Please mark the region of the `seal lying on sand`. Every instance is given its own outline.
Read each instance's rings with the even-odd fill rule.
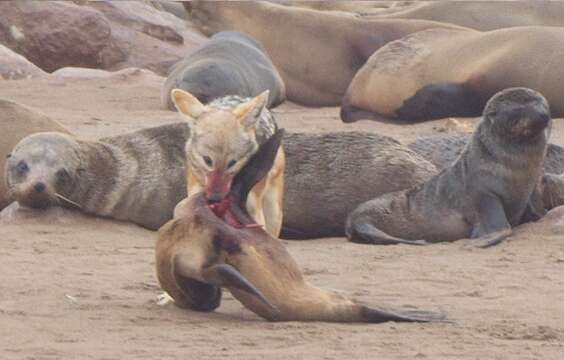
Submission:
[[[263,45],[280,73],[286,86],[286,93],[289,100],[308,106],[334,106],[339,104],[352,78],[373,52],[388,42],[401,38],[408,34],[431,28],[461,28],[455,25],[421,20],[367,20],[345,15],[256,1],[192,1],[183,3],[189,12],[192,21],[205,35],[211,35],[221,31],[230,30],[241,31],[251,36]]]
[[[433,29],[419,32],[390,43],[375,52],[355,76],[351,82],[342,103],[341,118],[345,123],[363,119],[378,119],[383,117],[400,121],[420,121],[455,116],[479,117],[489,97],[506,88],[520,86],[531,88],[542,93],[549,102],[553,117],[564,117],[564,72],[559,71],[559,65],[564,55],[564,29],[557,27],[517,27],[486,32]]]
[[[183,123],[160,126],[98,141],[81,141],[63,133],[51,132],[40,133],[29,136],[20,141],[13,150],[6,166],[6,175],[7,185],[17,201],[22,205],[35,208],[42,208],[55,204],[81,209],[87,213],[130,221],[151,229],[156,229],[171,218],[175,204],[185,196],[184,171],[184,145],[189,134],[189,128]]]
[[[351,5],[352,11],[374,15],[369,18],[382,19],[416,19],[442,22],[454,24],[482,31],[487,31],[502,28],[524,26],[564,26],[564,3],[557,1],[530,2],[526,1],[425,1],[421,2],[417,1],[410,5],[392,8],[377,12],[369,12],[361,7],[355,10]]]
[[[289,254],[280,240],[271,236],[263,229],[256,226],[246,211],[246,196],[253,186],[271,169],[282,136],[279,130],[258,151],[236,178],[229,196],[220,204],[209,205],[203,194],[192,195],[181,203],[174,219],[160,228],[156,248],[156,272],[161,287],[172,297],[178,306],[203,311],[211,311],[219,306],[221,298],[220,287],[225,287],[246,307],[263,318],[272,321],[317,321],[350,322],[418,321],[423,322],[443,319],[442,314],[420,311],[402,314],[378,310],[357,303],[314,287],[306,282],[298,266]]]
[[[381,135],[359,132],[333,132],[320,134],[304,133],[286,133],[284,139],[286,166],[284,178],[283,225],[282,238],[304,239],[344,235],[346,216],[361,203],[390,192],[398,191],[423,183],[437,173],[436,167],[394,139]],[[119,136],[115,141],[110,137],[94,143],[94,148],[106,148],[105,143],[110,142],[109,151],[119,148],[119,144],[139,140],[146,145],[147,152],[162,153],[165,160],[161,165],[167,167],[166,178],[159,176],[160,164],[154,169],[146,164],[139,171],[145,171],[152,176],[143,177],[144,191],[137,190],[128,195],[130,199],[137,194],[160,194],[157,201],[145,201],[140,198],[138,203],[143,205],[128,208],[141,214],[126,217],[122,211],[114,213],[125,219],[151,229],[156,229],[172,218],[173,209],[187,194],[186,186],[184,146],[190,135],[188,123],[181,122],[147,129]],[[29,138],[20,144],[8,170],[14,174],[19,161],[25,160],[33,148],[45,149],[47,154],[32,164],[28,161],[29,172],[19,177],[12,176],[11,185],[26,184],[27,191],[20,191],[18,196],[22,203],[33,203],[30,199],[36,195],[31,186],[39,173],[36,167],[51,170],[40,178],[48,190],[53,190],[77,203],[86,211],[96,214],[97,207],[90,208],[78,198],[70,198],[69,189],[57,185],[53,174],[64,163],[55,159],[66,159],[76,146],[89,148],[90,142],[82,142],[59,135],[45,136],[61,140],[50,142],[43,141],[43,136]],[[146,156],[141,146],[137,146],[127,153],[134,158]],[[91,182],[95,185],[99,176],[105,176],[104,167],[96,167],[91,173],[96,176]],[[64,167],[69,174],[75,174],[79,170],[66,160]],[[111,187],[105,179],[100,179],[98,187]],[[52,204],[53,193],[45,194],[50,200],[42,205]],[[168,144],[164,151],[158,144]],[[106,216],[114,217],[112,212],[105,212]],[[110,165],[111,170],[117,165]],[[69,203],[60,200],[64,205]],[[140,140],[148,136],[148,140]],[[106,161],[105,157],[98,161]]]
[[[481,121],[464,151],[455,162],[423,185],[399,192],[388,194],[360,205],[348,218],[346,230],[348,238],[355,242],[378,244],[422,244],[426,241],[434,242],[455,240],[463,238],[481,238],[475,241],[476,246],[485,247],[497,244],[511,234],[511,227],[526,221],[538,219],[545,214],[538,191],[539,182],[543,173],[543,165],[551,122],[548,104],[541,94],[527,88],[511,88],[498,93],[488,102]]]
[[[13,194],[9,193],[4,176],[4,169],[10,153],[14,146],[23,138],[34,133],[46,131],[57,131],[67,133],[69,132],[59,123],[45,116],[17,103],[11,101],[0,99],[0,198],[0,211],[13,201]]]
[[[237,95],[243,97],[253,97],[268,89],[270,93],[267,106],[269,108],[276,106],[285,100],[285,86],[277,70],[270,60],[264,48],[255,40],[244,33],[228,31],[217,33],[203,45],[174,66],[163,86],[161,93],[162,104],[170,110],[176,110],[170,95],[173,89],[177,88],[187,91],[196,97],[200,102],[207,103],[215,99],[229,95]]]

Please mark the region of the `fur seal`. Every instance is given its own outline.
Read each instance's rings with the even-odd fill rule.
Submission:
[[[363,119],[387,118],[402,121],[420,121],[455,116],[479,117],[489,98],[497,92],[509,87],[527,87],[542,93],[549,102],[553,117],[564,117],[564,74],[555,70],[564,54],[564,29],[557,27],[518,27],[485,32],[444,29],[432,29],[413,34],[386,45],[374,53],[352,80],[342,103],[341,118],[345,123]]]
[[[538,187],[543,172],[542,168],[547,146],[551,123],[548,103],[540,93],[524,88],[510,88],[495,94],[487,104],[482,119],[465,149],[455,162],[423,185],[399,192],[388,194],[360,205],[348,218],[346,229],[348,238],[354,242],[377,244],[424,244],[426,240],[432,242],[449,241],[471,237],[476,246],[485,247],[497,244],[511,234],[511,227],[526,221],[535,220],[544,215]]]
[[[406,6],[387,9],[377,12],[373,11],[368,14],[370,18],[383,19],[414,19],[436,21],[454,24],[482,31],[488,31],[503,28],[523,26],[564,26],[564,3],[557,1],[530,2],[526,1],[426,1],[424,2],[415,2]],[[350,10],[362,13],[367,13],[364,5],[360,7],[351,6]]]
[[[59,123],[31,109],[14,102],[8,100],[0,99],[0,198],[0,211],[14,200],[9,192],[6,183],[3,170],[6,165],[7,158],[14,147],[22,138],[34,133],[46,131],[57,131],[67,133],[69,132]]]
[[[374,309],[319,289],[306,282],[299,268],[280,240],[268,234],[264,229],[254,226],[252,219],[246,211],[246,195],[270,170],[276,156],[281,137],[280,130],[259,148],[259,150],[237,176],[229,195],[227,207],[220,212],[211,208],[202,193],[194,194],[182,202],[175,218],[163,226],[159,231],[155,249],[157,277],[161,286],[174,300],[178,306],[201,311],[212,311],[220,305],[221,297],[220,287],[226,287],[247,309],[270,321],[378,322],[392,321],[423,322],[445,319],[443,315],[424,311],[402,314]]]
[[[274,107],[285,101],[285,86],[277,70],[272,63],[262,45],[248,35],[240,32],[226,31],[215,34],[204,44],[174,66],[167,78],[162,88],[161,95],[162,104],[168,109],[177,111],[170,96],[171,90],[177,88],[187,91],[196,97],[201,103],[207,103],[215,99],[229,95],[237,95],[243,97],[253,97],[268,89],[270,94],[266,108]]]
[[[431,28],[461,28],[454,25],[422,20],[367,20],[341,14],[255,1],[236,2],[226,1],[192,1],[183,3],[189,12],[192,21],[205,35],[211,35],[220,31],[233,30],[247,33],[263,45],[280,73],[286,86],[286,93],[288,100],[308,106],[335,106],[340,104],[347,87],[357,71],[374,51],[388,42],[401,38],[408,34]]]
[[[189,129],[184,123],[159,126],[97,141],[82,141],[64,133],[50,132],[34,134],[23,139],[15,146],[6,165],[6,174],[7,186],[21,205],[36,208],[42,208],[55,204],[73,208],[79,208],[84,212],[101,216],[130,221],[150,229],[156,229],[172,217],[173,208],[186,194],[185,185],[181,179],[184,178],[184,148],[185,140],[189,135]]]

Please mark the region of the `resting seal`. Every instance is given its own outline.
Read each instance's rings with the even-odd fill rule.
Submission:
[[[511,88],[498,93],[488,102],[481,121],[464,151],[454,163],[422,185],[406,190],[385,195],[360,205],[348,218],[346,230],[348,238],[355,242],[378,244],[394,244],[398,243],[421,244],[425,241],[435,242],[455,240],[468,237],[482,239],[473,241],[479,246],[487,247],[498,243],[511,234],[511,227],[523,222],[537,219],[544,214],[537,188],[543,172],[543,165],[551,122],[548,104],[541,94],[527,88]]]
[[[204,34],[211,35],[221,31],[230,30],[241,31],[251,36],[263,45],[281,75],[286,87],[287,100],[310,106],[336,106],[340,103],[348,85],[357,71],[374,51],[389,42],[418,31],[433,28],[461,28],[454,25],[422,20],[367,20],[341,14],[255,1],[192,1],[183,3],[190,13],[191,20]]]
[[[301,271],[280,240],[270,235],[261,227],[256,227],[246,209],[246,198],[251,189],[269,172],[277,153],[282,134],[278,130],[259,150],[238,174],[227,198],[218,206],[211,207],[202,193],[192,195],[181,203],[174,219],[160,228],[155,250],[157,276],[161,286],[174,300],[178,306],[201,311],[212,311],[220,305],[221,297],[220,287],[225,287],[246,307],[263,318],[272,321],[319,321],[342,322],[378,322],[392,321],[423,322],[443,319],[443,315],[422,311],[400,314],[374,309],[315,287],[306,282]]]
[[[486,32],[437,29],[423,31],[390,43],[376,51],[359,71],[351,82],[342,103],[341,118],[345,123],[363,119],[373,119],[386,118],[401,121],[420,121],[455,116],[479,117],[488,99],[497,92],[506,88],[523,86],[541,92],[549,102],[553,117],[564,117],[564,73],[557,70],[564,55],[564,29],[557,27],[517,27]]]
[[[187,91],[196,97],[200,102],[207,103],[215,99],[229,95],[237,95],[243,97],[254,97],[268,89],[270,93],[267,108],[276,106],[285,100],[285,86],[277,70],[272,63],[262,45],[248,35],[238,32],[227,31],[215,34],[204,44],[174,66],[163,86],[161,93],[162,104],[168,109],[177,111],[170,96],[172,89],[178,88]]]
[[[44,208],[54,204],[80,209],[89,214],[130,221],[150,229],[155,229],[171,218],[174,207],[186,194],[185,186],[181,180],[184,176],[184,145],[190,131],[184,123],[160,126],[97,141],[82,141],[62,133],[52,132],[40,133],[29,136],[20,141],[13,150],[6,166],[7,186],[21,205],[36,208]]]

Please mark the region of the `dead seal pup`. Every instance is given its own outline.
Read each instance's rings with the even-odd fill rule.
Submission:
[[[157,276],[161,286],[179,306],[202,311],[211,311],[219,306],[221,298],[219,287],[225,287],[246,307],[263,318],[272,321],[319,321],[342,322],[371,322],[376,323],[388,321],[423,322],[445,319],[442,314],[422,311],[407,312],[403,314],[379,310],[362,305],[340,296],[326,292],[307,283],[301,271],[280,240],[270,235],[262,228],[257,226],[246,211],[246,198],[249,192],[269,171],[275,159],[281,139],[280,129],[258,151],[237,176],[229,194],[221,203],[210,206],[202,192],[192,195],[180,204],[174,219],[160,228],[155,250]]]
[[[485,108],[482,120],[460,157],[451,165],[422,185],[404,191],[388,194],[360,205],[348,218],[346,232],[349,239],[354,242],[377,244],[422,244],[426,242],[450,241],[470,237],[474,239],[476,246],[485,247],[497,244],[511,234],[511,228],[525,221],[537,219],[544,214],[538,188],[543,172],[543,163],[546,151],[551,120],[548,104],[541,94],[527,88],[511,88],[498,93],[492,97]]]
[[[90,214],[130,221],[150,229],[155,229],[171,218],[175,204],[186,196],[184,181],[184,145],[189,135],[189,130],[185,123],[177,123],[142,130],[119,136],[93,141],[82,141],[62,133],[50,132],[34,134],[21,140],[13,150],[6,166],[7,187],[21,205],[34,208],[43,208],[56,204],[79,209]]]
[[[270,94],[267,104],[267,108],[275,107],[285,100],[285,86],[279,74],[262,45],[247,34],[231,31],[224,31],[214,35],[204,44],[178,63],[174,65],[163,86],[161,94],[162,104],[169,109],[177,111],[170,96],[172,90],[178,88],[189,92],[204,104],[216,99],[229,95],[237,95],[243,97],[253,97],[268,89]]]

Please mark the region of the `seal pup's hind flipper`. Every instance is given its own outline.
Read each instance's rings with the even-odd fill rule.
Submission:
[[[395,237],[387,234],[368,223],[359,223],[353,222],[347,230],[347,236],[351,242],[368,244],[387,245],[405,244],[410,245],[429,245],[425,240],[408,240]]]
[[[366,306],[361,306],[360,312],[362,321],[373,323],[377,323],[393,321],[394,322],[429,322],[446,321],[446,315],[442,313],[427,311],[416,310],[399,313],[400,312],[391,312],[377,309]]]

